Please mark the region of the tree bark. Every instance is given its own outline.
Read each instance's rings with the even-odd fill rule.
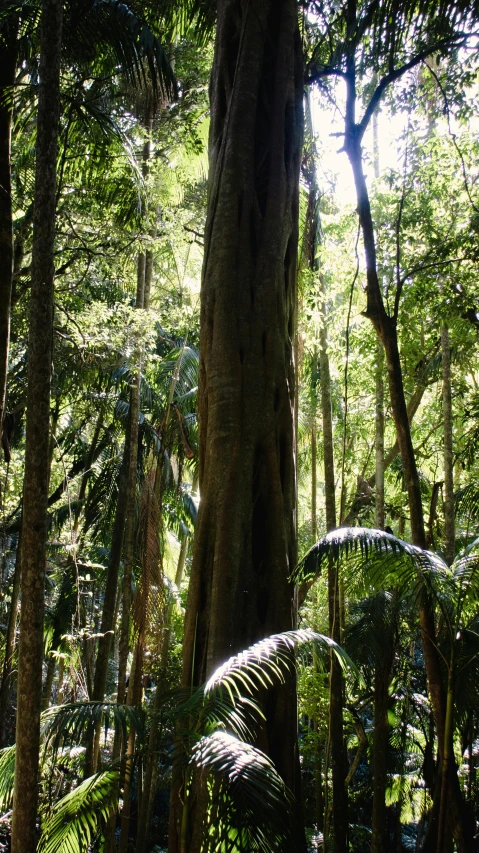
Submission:
[[[52,356],[55,215],[56,205],[56,166],[60,103],[60,74],[62,15],[62,0],[43,0],[41,13],[39,87],[37,123],[35,190],[29,330],[27,410],[21,558],[22,569],[20,635],[19,645],[15,774],[12,834],[12,853],[34,853],[36,846],[36,827],[38,792],[38,772],[40,737],[40,717],[43,646],[44,586],[46,554],[46,526],[49,476],[49,433]]]
[[[373,778],[373,796],[372,819],[371,853],[383,853],[388,847],[386,831],[387,825],[386,791],[387,785],[387,759],[389,736],[388,703],[389,699],[389,687],[394,656],[394,628],[385,617],[383,628],[383,635],[384,639],[381,659],[376,662],[374,681],[374,718],[373,741],[373,760],[372,764]],[[384,607],[388,606],[385,600]]]
[[[316,542],[318,537],[317,528],[317,438],[316,415],[316,411],[313,411],[313,418],[311,430],[311,531],[313,542]]]
[[[384,382],[383,378],[384,362],[384,350],[380,341],[378,341],[377,348],[376,383],[375,418],[375,524],[378,529],[384,529],[385,523],[385,509],[384,502],[385,498],[384,485],[385,466],[384,443]]]
[[[445,526],[445,552],[446,560],[450,566],[454,560],[455,552],[455,530],[453,464],[453,427],[451,381],[451,362],[448,326],[443,325],[441,329],[442,371],[442,389],[444,448],[444,504]]]
[[[200,458],[200,502],[185,623],[183,685],[199,684],[227,657],[260,638],[294,626],[293,588],[287,578],[296,561],[295,521],[296,487],[294,417],[295,388],[294,349],[299,183],[302,130],[303,67],[296,0],[219,0],[216,43],[211,85],[210,171],[201,304],[199,400]],[[269,695],[263,745],[291,790],[297,789],[296,692],[294,679]],[[181,822],[178,782],[173,783],[169,853],[180,850]],[[197,828],[201,825],[201,808],[191,812],[189,853],[196,853]],[[296,847],[304,850],[304,837],[296,819]]]
[[[13,90],[15,79],[17,52],[16,36],[17,22],[13,17],[2,29],[0,41],[1,45],[0,50],[0,433],[2,428],[5,409],[10,333],[10,319],[13,276],[13,225],[11,171],[11,137]],[[12,100],[7,94],[11,89]]]
[[[345,783],[347,772],[347,758],[345,752],[343,726],[343,682],[341,668],[335,655],[331,654],[330,669],[330,711],[329,728],[333,794],[332,809],[333,831],[333,848],[336,853],[347,853],[348,846],[347,837],[348,821],[347,814],[348,798]],[[325,488],[326,527],[328,532],[336,528],[335,481],[330,369],[327,347],[327,323],[325,309],[326,296],[323,277],[320,272],[319,277],[321,298],[323,305],[322,320],[320,330],[320,376]],[[330,559],[328,565],[328,592],[329,634],[337,643],[341,643],[340,599],[338,561]]]
[[[18,610],[18,606],[21,578],[21,529],[18,540],[10,606],[8,616],[7,630],[5,640],[5,651],[1,684],[0,689],[0,748],[6,747],[6,731],[7,713],[11,675],[12,673]]]

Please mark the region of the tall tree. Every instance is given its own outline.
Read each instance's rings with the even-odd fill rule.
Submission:
[[[17,22],[14,16],[9,16],[3,22],[0,28],[0,307],[0,430],[3,423],[6,389],[10,332],[10,308],[13,277],[13,226],[10,158],[11,140],[11,129],[13,109],[13,91],[17,58],[16,41]]]
[[[346,91],[344,122],[344,149],[350,162],[355,184],[358,214],[362,233],[366,266],[366,289],[367,305],[364,313],[371,321],[383,345],[387,364],[391,405],[408,495],[412,539],[415,545],[425,549],[426,539],[419,476],[407,413],[397,331],[398,312],[404,280],[400,274],[400,251],[397,252],[396,291],[391,313],[386,306],[378,273],[375,231],[363,160],[363,141],[365,132],[386,89],[432,54],[464,43],[468,36],[464,32],[464,9],[460,4],[452,3],[440,8],[435,4],[426,4],[423,18],[417,18],[416,3],[405,3],[398,17],[388,0],[370,6],[355,0],[350,0],[334,13],[330,7],[331,23],[327,37],[321,39],[313,59],[311,80],[336,74],[344,79]],[[437,644],[433,603],[425,591],[419,603],[424,655],[430,696],[437,726],[439,749],[438,778],[443,765],[446,731],[446,696]],[[451,761],[447,765],[449,778],[447,788],[436,787],[435,807],[429,827],[428,850],[436,848],[439,804],[447,789],[450,797],[451,823],[458,849],[464,852],[473,849],[472,828],[466,812],[455,768]],[[378,73],[373,91],[367,101],[362,117],[358,120],[358,84],[369,60],[371,69]],[[371,38],[366,61],[362,52],[362,39],[367,30]],[[349,38],[344,39],[339,27],[346,23]],[[385,40],[390,47],[384,52]],[[452,745],[447,744],[447,748],[452,754]]]
[[[294,625],[293,588],[287,578],[296,561],[295,520],[296,481],[295,462],[295,384],[294,351],[299,180],[303,117],[303,66],[296,0],[220,0],[211,88],[210,166],[204,266],[202,275],[199,399],[201,497],[185,623],[183,685],[200,684],[218,664],[248,643]],[[295,688],[293,680],[268,701],[263,745],[291,789],[297,788],[296,713]],[[172,853],[180,849],[180,810],[177,784],[173,794],[170,843]],[[200,848],[201,808],[191,814],[191,837],[185,848],[194,853]],[[298,825],[297,848],[305,849]]]
[[[43,0],[41,14],[40,56],[36,156],[34,215],[29,326],[27,409],[21,562],[22,567],[20,636],[18,660],[17,714],[14,802],[12,834],[12,853],[33,853],[36,849],[36,833],[43,643],[44,587],[46,556],[46,528],[50,458],[49,449],[50,396],[52,360],[54,255],[56,196],[56,170],[60,101],[60,65],[62,34],[62,0]]]

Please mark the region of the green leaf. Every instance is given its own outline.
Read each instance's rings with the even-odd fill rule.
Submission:
[[[207,737],[202,738],[192,751],[191,764],[201,768],[215,778],[211,789],[212,807],[210,811],[209,842],[208,849],[221,849],[220,845],[228,841],[227,849],[232,852],[277,851],[286,850],[290,834],[290,814],[293,797],[270,759],[258,749],[224,732],[218,731]]]
[[[15,761],[15,744],[0,751],[0,809],[7,810],[12,807],[13,799],[14,775]]]
[[[105,771],[85,780],[76,788],[60,800],[54,807],[51,814],[43,823],[43,828],[38,847],[38,853],[85,853],[99,829],[102,820],[106,821],[115,807],[118,795],[119,772]]]
[[[45,741],[45,751],[50,747],[54,755],[65,743],[79,743],[88,727],[95,727],[98,721],[102,721],[106,732],[112,725],[121,732],[125,740],[128,728],[132,724],[137,732],[142,732],[142,720],[136,708],[111,702],[80,702],[57,706],[53,706],[43,712],[41,717],[42,725],[41,731]]]
[[[203,689],[207,698],[210,693],[228,691],[233,702],[233,694],[240,697],[246,694],[252,696],[255,692],[278,683],[283,683],[295,664],[294,649],[303,644],[312,643],[320,650],[333,652],[344,670],[350,669],[356,673],[356,667],[345,651],[331,639],[310,629],[298,629],[270,636],[256,643],[247,649],[233,656],[215,671]]]
[[[412,591],[418,594],[425,588],[437,594],[450,573],[449,568],[440,557],[427,550],[423,550],[381,530],[356,527],[346,527],[332,531],[318,541],[308,552],[295,569],[292,575],[292,580],[298,583],[311,583],[320,574],[322,566],[329,559],[343,562],[345,586],[351,588],[361,582],[367,587],[373,586],[377,589],[394,588],[403,593]]]

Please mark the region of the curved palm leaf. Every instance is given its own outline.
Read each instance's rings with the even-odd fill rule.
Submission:
[[[0,809],[5,810],[11,808],[13,801],[14,773],[15,759],[15,745],[14,745],[0,751]]]
[[[289,819],[292,796],[269,758],[258,749],[228,734],[218,731],[207,737],[202,738],[192,751],[191,764],[201,768],[214,777],[213,800],[210,816],[208,851],[228,849],[232,853],[253,853],[257,851],[268,853],[285,850],[290,836],[290,824]]]
[[[43,830],[38,847],[38,853],[84,853],[97,833],[102,820],[106,821],[115,807],[118,795],[119,773],[114,771],[106,771],[88,778],[56,804],[50,816],[44,821]]]
[[[233,702],[246,694],[252,696],[256,692],[285,681],[285,676],[290,673],[294,664],[294,648],[306,643],[313,643],[318,649],[332,651],[336,656],[342,668],[356,672],[356,667],[345,651],[331,639],[310,629],[298,629],[270,636],[256,643],[247,649],[232,657],[216,670],[206,684],[204,690],[205,697],[214,692],[227,692]]]
[[[452,566],[452,574],[451,581],[456,591],[456,596],[461,607],[465,604],[472,603],[477,609],[477,602],[479,598],[479,555],[477,552],[477,542],[476,540],[463,556],[456,559]]]
[[[114,727],[121,732],[125,740],[128,728],[132,724],[137,732],[142,732],[142,718],[135,707],[109,702],[97,702],[93,701],[74,703],[58,706],[53,706],[43,712],[41,718],[42,724],[41,729],[42,735],[45,739],[44,750],[50,748],[54,755],[66,742],[79,743],[88,727],[95,727],[98,721],[102,721],[106,734],[109,728]]]
[[[460,489],[454,494],[455,512],[458,517],[475,522],[479,517],[479,487],[477,483],[471,483]]]
[[[311,583],[320,573],[323,564],[331,558],[335,561],[344,560],[346,585],[353,586],[362,577],[368,586],[373,586],[379,589],[394,588],[400,592],[413,591],[417,593],[425,588],[437,595],[450,574],[447,564],[439,557],[431,552],[416,547],[384,531],[370,528],[346,527],[331,531],[314,545],[300,562],[292,574],[292,580],[299,583]]]

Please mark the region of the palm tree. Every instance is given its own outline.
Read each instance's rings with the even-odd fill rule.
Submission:
[[[438,613],[438,652],[444,664],[441,668],[441,689],[444,693],[446,704],[446,726],[437,729],[438,747],[438,761],[435,797],[429,823],[435,824],[435,851],[439,853],[446,849],[446,814],[461,850],[476,850],[471,816],[460,791],[453,751],[454,721],[460,702],[457,679],[472,678],[476,665],[475,642],[473,638],[473,623],[476,616],[475,605],[478,596],[479,560],[476,547],[455,561],[450,569],[440,557],[403,541],[384,531],[365,528],[340,528],[319,540],[302,560],[294,574],[294,580],[311,583],[321,570],[322,563],[330,558],[342,560],[346,586],[351,590],[364,584],[379,590],[394,591],[398,596],[408,592],[419,602],[427,595]],[[458,787],[461,812],[451,811],[451,802],[448,793],[452,784]],[[424,850],[430,849],[427,837]]]
[[[212,780],[208,817],[203,827],[204,837],[215,848],[227,843],[230,853],[264,853],[290,850],[294,808],[291,795],[270,759],[250,741],[256,741],[264,720],[264,706],[269,692],[289,678],[294,668],[294,649],[311,644],[319,655],[334,652],[344,669],[354,670],[349,657],[330,639],[310,630],[299,630],[272,636],[233,656],[214,672],[208,683],[193,691],[180,690],[174,701],[176,718],[188,721],[183,738],[177,745],[175,762],[183,780],[182,853],[189,849],[189,839],[195,830],[191,822],[195,798],[195,778],[198,773]],[[112,767],[90,777],[75,787],[65,790],[57,803],[42,805],[42,832],[38,848],[43,853],[64,853],[84,850],[95,838],[108,820],[118,794],[118,770]],[[111,725],[126,738],[128,727],[133,728],[143,737],[143,727],[138,709],[113,703],[84,702],[50,708],[42,714],[43,747],[41,765],[42,776],[46,781],[59,762],[75,776],[76,746],[83,732],[104,715],[107,730]],[[0,807],[8,808],[11,803],[15,750],[14,746],[0,752]],[[171,696],[164,694],[163,702],[171,703]]]

